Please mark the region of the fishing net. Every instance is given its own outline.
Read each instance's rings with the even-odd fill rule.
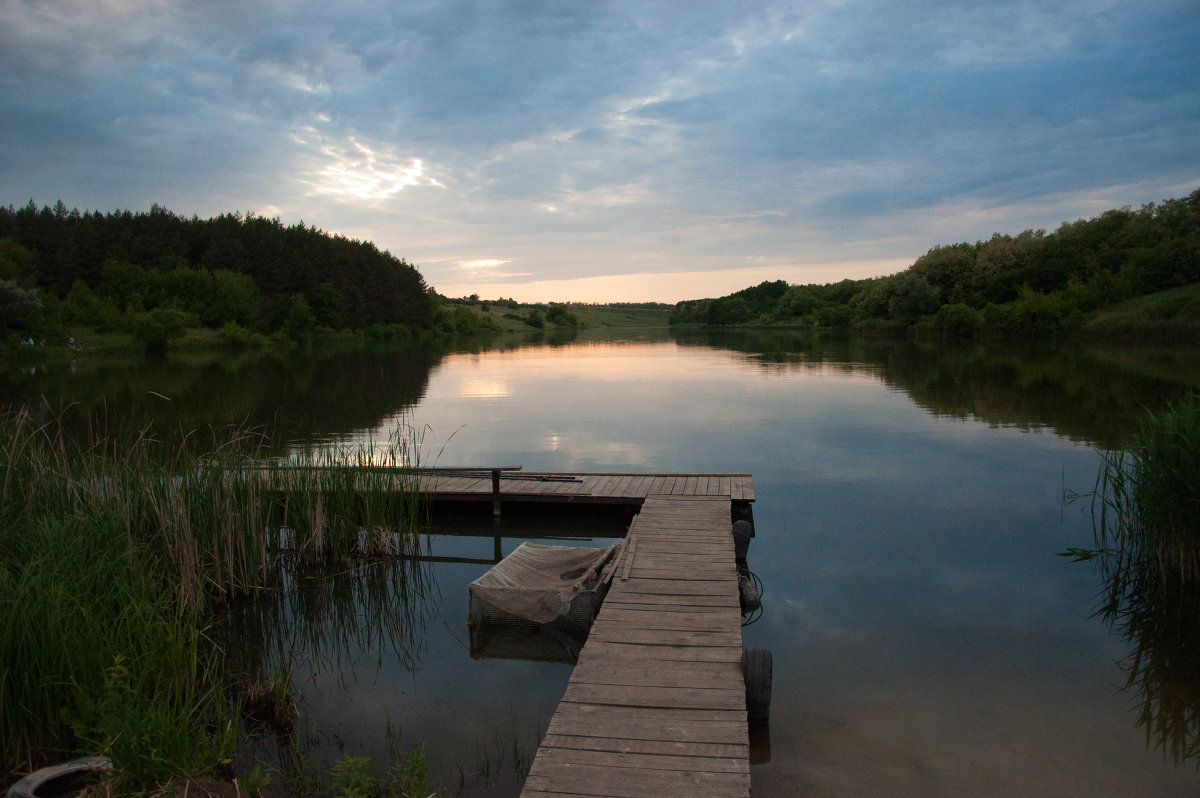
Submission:
[[[507,557],[469,585],[471,613],[477,622],[506,623],[530,622],[543,624],[578,616],[589,625],[598,609],[603,568],[620,552],[620,544],[599,548],[552,546],[523,542]]]

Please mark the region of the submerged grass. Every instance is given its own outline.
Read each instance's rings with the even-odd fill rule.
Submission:
[[[1068,557],[1099,562],[1105,586],[1098,613],[1134,646],[1124,665],[1128,687],[1139,698],[1139,725],[1144,728],[1148,742],[1179,764],[1190,759],[1200,769],[1200,397],[1190,392],[1161,411],[1145,413],[1140,430],[1130,448],[1102,453],[1102,465],[1092,500],[1095,549],[1067,551]]]
[[[1102,465],[1093,499],[1093,515],[1097,546],[1094,552],[1106,554],[1109,573],[1118,579],[1117,588],[1125,587],[1127,579],[1144,577],[1190,590],[1200,590],[1200,405],[1200,397],[1191,392],[1158,412],[1147,411],[1131,447],[1102,453]],[[1119,612],[1122,589],[1116,590],[1105,613]]]
[[[416,537],[417,497],[416,479],[401,469],[413,449],[395,444],[385,453],[308,455],[271,468],[258,468],[265,439],[240,428],[185,433],[168,442],[136,429],[112,433],[90,420],[67,419],[70,408],[42,424],[23,411],[0,417],[0,763],[10,775],[74,753],[106,753],[114,762],[114,786],[123,793],[150,790],[176,777],[209,774],[230,758],[236,719],[228,695],[227,660],[202,631],[217,610],[260,589],[293,580],[308,566],[410,549]]]

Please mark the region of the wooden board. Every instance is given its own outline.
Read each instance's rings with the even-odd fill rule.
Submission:
[[[581,498],[599,501],[640,501],[651,495],[666,495],[721,498],[740,502],[754,500],[752,477],[748,474],[722,474],[594,473],[586,472],[570,473],[514,471],[500,480],[500,495],[528,500],[571,501]],[[447,473],[423,474],[418,477],[420,494],[431,499],[469,500],[473,498],[491,500],[493,482],[488,474],[455,474],[447,469]]]

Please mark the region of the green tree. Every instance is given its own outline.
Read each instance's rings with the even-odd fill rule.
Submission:
[[[261,294],[258,287],[250,276],[225,269],[217,269],[212,275],[214,296],[211,320],[203,320],[207,324],[221,324],[231,321],[243,326],[248,326],[258,313],[261,302]]]
[[[145,346],[148,352],[162,353],[166,351],[171,338],[181,335],[190,327],[199,324],[196,315],[172,308],[160,307],[137,315],[132,320],[133,333]]]
[[[36,290],[23,288],[14,281],[0,278],[0,329],[26,330],[31,328],[41,319],[43,307]]]
[[[303,341],[308,340],[317,325],[317,320],[309,304],[303,295],[298,293],[290,296],[286,302],[286,309],[280,329],[291,339]]]
[[[931,320],[931,326],[952,337],[961,338],[969,338],[982,326],[984,319],[983,312],[968,305],[960,303],[942,305]]]
[[[897,277],[894,291],[888,301],[888,313],[890,318],[907,325],[914,324],[921,316],[935,313],[939,306],[938,292],[922,275],[905,272]]]
[[[578,318],[563,305],[559,304],[551,304],[546,315],[546,320],[560,326],[570,326],[574,327],[579,325]]]
[[[35,269],[32,251],[14,241],[9,237],[0,238],[0,279],[13,281],[18,284],[32,284]]]
[[[332,329],[340,329],[343,325],[343,316],[344,298],[340,290],[331,282],[323,282],[316,287],[310,298],[310,304],[317,323],[322,326]]]

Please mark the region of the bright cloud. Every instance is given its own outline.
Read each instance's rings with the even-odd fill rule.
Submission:
[[[348,202],[384,200],[394,197],[407,188],[418,186],[445,188],[438,180],[427,173],[424,162],[419,158],[404,158],[397,156],[392,148],[368,146],[356,137],[351,137],[343,142],[324,142],[319,144],[316,155],[312,159],[316,165],[300,180],[310,186],[310,194],[339,198]],[[297,135],[297,143],[305,144],[308,140]]]

